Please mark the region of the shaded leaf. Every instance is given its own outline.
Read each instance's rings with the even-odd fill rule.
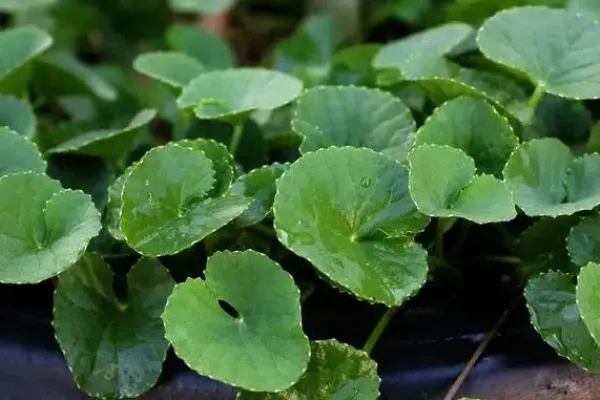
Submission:
[[[175,284],[166,269],[155,259],[141,259],[127,274],[128,303],[121,303],[113,289],[113,274],[109,266],[97,254],[87,253],[69,270],[61,275],[54,296],[54,326],[57,340],[64,354],[75,381],[80,389],[94,397],[128,398],[137,396],[151,388],[157,382],[167,353],[168,343],[164,337],[164,330],[160,315]]]
[[[580,223],[573,227],[567,239],[567,247],[569,255],[573,263],[580,266],[584,266],[591,262],[596,263],[600,262],[600,216],[592,216],[581,219]]]
[[[387,93],[373,89],[354,87],[336,87],[330,86],[308,90],[299,97],[292,123],[293,130],[304,138],[300,150],[305,153],[332,146],[342,146],[365,147],[382,152],[398,160],[403,160],[414,143],[415,122],[408,108],[398,99]]]
[[[302,331],[300,307],[300,293],[291,276],[276,263],[264,255],[253,251],[239,252],[217,252],[209,258],[204,280],[190,279],[177,286],[170,297],[163,316],[167,337],[177,354],[193,369],[202,374],[251,391],[282,391],[298,381],[305,370],[309,359],[309,341]]]
[[[36,132],[36,117],[30,104],[17,98],[10,96],[6,96],[0,95],[0,126],[5,126],[30,139],[33,138]]]
[[[211,32],[196,26],[190,25],[174,25],[167,30],[166,35],[166,40],[170,48],[178,52],[184,53],[196,59],[205,67],[210,70],[225,69],[231,68],[235,66],[234,56],[228,45],[218,36]]]
[[[600,372],[600,348],[590,335],[580,315],[576,300],[575,287],[572,277],[566,274],[552,271],[530,279],[525,291],[525,295],[532,324],[545,341],[549,344],[562,356],[588,371],[596,373]]]
[[[3,49],[0,53],[0,86],[4,86],[11,77],[18,69],[50,47],[53,41],[47,33],[36,27],[30,26],[24,26],[10,29],[0,32],[0,49]]]
[[[0,147],[0,177],[9,174],[19,172],[27,172],[27,171],[43,173],[46,169],[46,162],[42,157],[36,145],[28,139],[14,131],[5,127],[0,127],[0,143],[3,143]]]
[[[417,132],[416,145],[428,144],[445,145],[460,149],[472,157],[479,172],[499,175],[513,150],[518,146],[518,140],[507,120],[503,117],[488,103],[482,100],[470,97],[459,97],[445,103],[438,107]]]
[[[275,227],[279,240],[292,251],[308,260],[321,272],[334,282],[349,290],[360,298],[389,305],[398,305],[411,296],[424,284],[427,272],[426,251],[409,239],[411,235],[425,228],[429,220],[417,211],[408,193],[407,171],[398,163],[372,150],[346,147],[322,149],[305,155],[297,161],[278,180],[274,205]]]

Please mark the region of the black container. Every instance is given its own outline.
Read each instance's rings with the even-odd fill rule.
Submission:
[[[515,296],[501,286],[479,281],[460,285],[428,285],[417,297],[406,304],[390,324],[371,355],[379,364],[382,379],[381,398],[409,400],[441,399],[466,363],[482,339]],[[54,338],[51,322],[52,284],[48,282],[34,286],[0,286],[1,309],[0,314],[0,398],[12,400],[71,400],[87,398],[75,386]],[[530,326],[526,310],[521,300],[463,386],[461,394],[488,400],[549,399],[583,400],[600,398],[586,395],[600,392],[598,381],[558,358]],[[384,309],[358,301],[323,284],[303,305],[304,328],[311,339],[335,338],[361,348]],[[182,399],[229,400],[235,396],[235,390],[189,371],[170,351],[159,386],[140,398],[148,400]]]

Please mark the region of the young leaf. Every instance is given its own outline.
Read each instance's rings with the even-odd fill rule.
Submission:
[[[335,65],[344,67],[351,71],[360,75],[364,80],[374,73],[374,69],[372,65],[374,59],[383,46],[379,44],[358,44],[341,50],[335,54],[334,59]]]
[[[577,304],[575,284],[570,275],[552,271],[530,279],[525,290],[525,296],[532,324],[545,341],[556,350],[558,354],[590,372],[600,373],[600,348],[591,336],[581,317]]]
[[[36,132],[36,117],[30,104],[15,97],[0,95],[0,126],[4,126],[13,130],[21,135],[30,139],[33,138]]]
[[[93,156],[104,157],[117,160],[132,149],[135,144],[141,129],[151,122],[156,116],[156,110],[143,110],[133,117],[127,126],[119,129],[107,129],[90,131],[74,137],[61,143],[57,146],[49,150],[50,153],[70,153]]]
[[[379,69],[390,68],[398,69],[402,70],[404,65],[408,60],[420,57],[442,56],[447,54],[462,42],[472,33],[473,29],[468,25],[461,23],[450,23],[441,26],[417,33],[388,44],[384,46],[376,56],[373,62],[374,67]]]
[[[415,293],[425,282],[427,271],[426,252],[408,237],[423,229],[429,220],[417,211],[408,193],[408,173],[400,164],[381,154],[369,149],[344,147],[323,149],[305,155],[297,161],[278,179],[274,207],[275,226],[280,242],[297,254],[307,259],[321,272],[334,282],[349,290],[360,298],[392,306],[400,304]]]
[[[572,228],[567,239],[567,246],[568,252],[573,263],[580,266],[584,266],[591,262],[596,263],[600,263],[600,216],[596,215],[582,219],[579,224]]]
[[[53,41],[51,37],[45,32],[36,27],[30,26],[24,26],[6,30],[0,32],[0,49],[3,49],[0,53],[0,86],[3,86],[5,83],[16,70],[50,47]]]
[[[418,209],[425,214],[434,217],[448,218],[453,217],[463,218],[479,224],[512,220],[516,215],[515,206],[510,192],[503,182],[490,175],[476,175],[476,169],[474,160],[461,150],[446,146],[432,145],[423,145],[414,149],[408,157],[410,168],[409,180],[410,194]]]
[[[192,279],[176,286],[168,301],[163,317],[167,338],[177,354],[193,369],[202,374],[232,385],[252,391],[283,391],[298,381],[306,369],[310,352],[308,339],[301,330],[300,293],[291,276],[276,263],[264,255],[253,251],[239,252],[217,252],[209,258],[204,280]]]
[[[479,172],[499,175],[513,150],[518,146],[518,139],[508,121],[497,112],[495,108],[485,101],[470,97],[460,97],[445,103],[436,109],[417,132],[416,145],[429,144],[446,145],[460,149],[473,158]]]
[[[328,400],[337,399],[341,400],[354,399],[374,400],[378,398],[380,379],[377,374],[377,364],[364,352],[332,339],[332,340],[315,341],[311,342],[311,357],[306,371],[298,382],[283,392],[275,393],[255,393],[243,391],[237,395],[236,400]]]
[[[382,152],[399,161],[404,159],[413,145],[416,125],[409,109],[398,99],[387,93],[378,90],[358,87],[338,87],[330,86],[308,90],[299,97],[292,123],[293,130],[304,139],[300,148],[301,152],[305,153],[332,146],[344,146],[365,147]]]
[[[229,152],[226,146],[212,139],[203,139],[199,139],[178,141],[177,144],[182,147],[203,152],[205,156],[211,160],[213,168],[215,172],[215,182],[212,188],[209,192],[209,197],[215,197],[220,196],[227,191],[233,180],[235,168],[235,162],[233,157]]]
[[[273,163],[251,171],[237,179],[230,187],[230,192],[235,195],[248,197],[252,199],[252,201],[247,209],[233,221],[234,226],[242,228],[254,225],[262,221],[271,211],[276,191],[276,180],[289,168],[288,164]]]
[[[220,119],[230,122],[239,118],[244,118],[256,110],[268,110],[280,107],[294,100],[300,93],[302,89],[302,82],[284,73],[257,68],[242,68],[220,71],[214,71],[206,73],[193,80],[183,91],[177,101],[179,107],[184,109],[193,108],[197,117],[201,119]]]
[[[155,52],[141,54],[135,60],[133,65],[135,70],[154,79],[158,80],[168,85],[178,88],[183,88],[205,71],[207,70],[201,63],[190,56],[183,53],[159,51]]]
[[[36,66],[35,75],[37,87],[49,98],[53,98],[61,94],[90,94],[100,99],[108,102],[117,100],[118,94],[117,90],[102,78],[98,73],[86,65],[79,61],[75,55],[67,51],[54,51],[38,59]]]
[[[511,156],[504,170],[505,181],[513,194],[517,205],[529,216],[549,216],[568,215],[585,210],[590,210],[600,204],[600,185],[596,185],[596,177],[600,172],[600,155],[587,155],[581,158],[575,159],[568,147],[556,138],[536,139],[522,144]]]
[[[539,93],[547,92],[566,98],[587,99],[600,97],[600,43],[597,39],[600,35],[600,24],[592,18],[584,14],[573,14],[565,10],[550,9],[545,7],[524,7],[510,9],[499,13],[486,21],[478,32],[477,40],[480,48],[484,55],[498,63],[525,73],[537,87]]]
[[[89,196],[81,192],[62,189],[59,183],[40,173],[20,173],[3,176],[0,180],[0,252],[0,283],[36,283],[59,274],[74,264],[85,250],[90,240],[97,235],[101,228],[100,217]]]
[[[178,52],[184,53],[196,59],[205,67],[210,70],[226,69],[234,67],[235,63],[233,54],[228,45],[218,36],[208,31],[193,25],[174,25],[167,30],[166,35],[166,41],[171,49]]]
[[[133,266],[127,276],[127,303],[121,303],[114,293],[112,269],[95,253],[86,253],[75,266],[61,275],[54,296],[54,326],[57,340],[64,354],[75,381],[79,388],[90,395],[97,397],[124,398],[136,397],[151,388],[159,378],[168,348],[160,315],[163,311],[168,297],[173,290],[174,282],[164,267],[157,260],[143,258]]]
[[[600,317],[598,311],[600,308],[600,290],[597,289],[600,287],[600,264],[590,263],[581,268],[578,278],[576,291],[577,303],[582,318],[589,332],[598,346],[600,342]]]
[[[228,195],[217,198],[210,198],[208,194],[215,184],[215,172],[211,161],[202,151],[173,144],[150,150],[138,164],[134,166],[125,181],[122,196],[121,222],[120,229],[124,235],[129,246],[144,255],[153,256],[175,254],[191,246],[209,234],[224,226],[240,214],[248,207],[250,200],[240,196]],[[162,171],[159,175],[155,171]]]
[[[0,177],[9,174],[17,172],[25,172],[30,171],[43,173],[46,169],[46,163],[35,144],[28,139],[6,127],[0,127],[0,143],[3,143],[0,147]]]
[[[224,11],[233,5],[237,0],[167,0],[170,6],[175,12],[190,13],[194,13],[217,14]]]

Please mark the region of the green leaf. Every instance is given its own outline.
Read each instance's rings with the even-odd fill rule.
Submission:
[[[141,73],[166,84],[178,88],[183,88],[205,71],[207,70],[201,63],[190,56],[183,53],[159,51],[157,52],[145,53],[138,56],[134,61],[134,69]]]
[[[228,45],[218,36],[211,32],[192,25],[174,25],[167,30],[166,35],[166,40],[170,48],[178,52],[184,53],[196,59],[206,68],[210,70],[226,69],[234,67],[235,63],[234,56]]]
[[[81,192],[62,189],[59,183],[42,174],[36,173],[20,173],[3,176],[0,181],[0,283],[36,283],[59,274],[74,264],[85,250],[89,242],[101,230],[100,217],[89,196]]]
[[[148,109],[141,111],[131,119],[128,125],[122,128],[112,129],[95,130],[84,133],[74,137],[61,143],[57,146],[49,150],[50,153],[69,153],[109,158],[114,160],[118,160],[125,154],[131,151],[136,142],[141,129],[150,123],[156,117],[156,111]]]
[[[577,303],[584,323],[595,342],[597,347],[600,342],[600,316],[598,311],[600,310],[600,264],[590,263],[581,268],[578,278],[576,291]]]
[[[33,138],[36,132],[36,117],[30,104],[15,97],[0,95],[0,126],[4,126],[9,128],[29,139]]]
[[[403,160],[413,146],[416,125],[409,109],[398,99],[387,93],[378,90],[358,87],[337,87],[332,86],[316,88],[306,91],[299,97],[292,123],[293,130],[304,138],[300,150],[305,153],[332,146],[343,146],[364,147],[383,152],[397,160]]]
[[[530,279],[525,290],[525,295],[532,324],[545,341],[556,350],[558,354],[590,372],[600,373],[600,348],[590,335],[581,318],[577,304],[575,284],[571,276],[561,273],[552,271]]]
[[[580,266],[584,266],[591,262],[600,263],[600,216],[590,216],[581,220],[579,224],[572,228],[567,239],[567,246],[568,252],[573,263]]]
[[[0,11],[7,13],[12,13],[25,11],[29,11],[31,9],[50,6],[57,1],[55,0],[0,0]]]
[[[224,11],[233,5],[237,0],[168,0],[169,5],[175,12],[188,13],[196,13],[217,14]]]
[[[582,12],[587,14],[591,17],[595,19],[600,21],[600,3],[594,0],[568,0],[568,10],[575,12]]]
[[[151,149],[138,164],[134,166],[125,181],[122,196],[122,211],[120,228],[124,235],[129,246],[144,255],[153,256],[175,254],[191,246],[209,234],[224,226],[242,213],[250,205],[250,200],[243,197],[230,195],[218,198],[208,198],[209,191],[214,187],[215,175],[212,162],[202,151],[182,147],[176,144]],[[155,171],[162,171],[159,175]]]
[[[30,26],[24,26],[5,30],[0,33],[0,49],[3,49],[0,53],[0,87],[6,85],[10,78],[18,69],[43,52],[51,46],[53,41],[50,35],[36,27]]]
[[[518,145],[518,139],[508,121],[497,112],[495,108],[485,101],[470,97],[459,97],[443,104],[434,111],[417,133],[416,146],[425,144],[448,145],[462,150],[474,159],[477,171],[499,176],[510,155]]]
[[[446,218],[457,217],[466,219],[479,224],[512,220],[516,215],[516,210],[510,192],[503,182],[490,175],[476,175],[475,160],[461,150],[447,146],[431,145],[423,145],[414,149],[408,157],[410,168],[409,180],[410,194],[418,209],[425,214],[434,217]]]
[[[197,117],[201,119],[220,119],[229,121],[248,118],[249,114],[257,110],[268,110],[280,107],[294,100],[300,93],[302,89],[302,82],[288,75],[279,72],[256,68],[241,68],[221,71],[214,71],[206,73],[193,80],[183,91],[177,101],[179,107],[184,109],[193,108]]]
[[[53,98],[61,94],[90,94],[104,101],[114,101],[118,98],[118,93],[114,87],[107,82],[96,72],[86,65],[80,62],[74,54],[66,51],[53,51],[53,52],[43,56],[36,63],[35,75],[36,85],[47,98]]]
[[[333,340],[311,341],[311,357],[306,371],[298,382],[283,392],[275,393],[255,393],[243,391],[237,395],[236,400],[329,400],[336,399],[343,400],[354,399],[373,400],[378,399],[380,379],[377,374],[377,364],[364,351],[358,350],[349,345],[341,343]]]
[[[123,173],[112,182],[108,189],[108,198],[106,210],[106,224],[109,234],[115,239],[119,241],[125,241],[125,238],[120,228],[122,204],[122,196],[125,182],[132,169],[138,163],[134,163],[127,168]]]
[[[590,210],[600,204],[600,185],[596,185],[596,178],[600,172],[600,155],[594,154],[575,159],[569,148],[557,139],[549,138],[547,139],[536,139],[522,144],[511,156],[504,170],[505,181],[513,193],[516,204],[529,216],[549,216],[568,215],[585,210]]]
[[[425,228],[429,220],[417,211],[408,193],[408,173],[400,164],[385,156],[370,149],[345,147],[323,149],[305,155],[297,161],[277,180],[277,191],[274,202],[275,227],[279,240],[296,254],[309,260],[316,268],[334,282],[349,290],[360,298],[390,306],[401,304],[421,287],[425,281],[427,273],[426,251],[409,239],[411,235]]]
[[[46,169],[46,162],[42,157],[36,145],[28,139],[6,127],[0,127],[0,143],[3,143],[0,147],[0,177],[9,174],[19,172],[25,172],[30,171],[43,173]]]
[[[228,190],[234,178],[235,164],[234,158],[229,152],[226,146],[212,139],[196,139],[194,140],[186,140],[178,141],[177,144],[182,147],[203,152],[205,156],[211,160],[213,168],[215,172],[215,182],[212,188],[209,192],[209,197],[216,197],[220,196]]]
[[[75,381],[79,388],[88,394],[96,397],[125,398],[135,397],[148,390],[158,381],[169,345],[164,336],[164,329],[160,316],[164,309],[168,297],[173,290],[174,284],[166,269],[156,260],[143,258],[134,265],[127,275],[128,302],[122,304],[113,291],[113,275],[109,266],[95,253],[86,253],[75,266],[61,275],[54,296],[54,326],[57,340],[64,354]]]
[[[262,221],[271,211],[276,191],[276,180],[288,169],[289,165],[285,164],[274,163],[270,165],[266,165],[260,168],[253,170],[246,174],[241,176],[231,185],[230,192],[235,195],[248,197],[252,199],[252,201],[247,209],[232,222],[237,227],[245,227],[254,225]]]
[[[365,78],[366,78],[373,74],[374,70],[372,64],[375,57],[382,47],[382,45],[369,43],[365,44],[359,44],[345,48],[336,53],[334,57],[334,63],[338,66],[343,66],[349,70],[358,74]]]
[[[190,279],[177,286],[169,298],[163,317],[167,338],[178,356],[199,373],[229,384],[253,391],[282,391],[298,381],[307,367],[310,352],[308,339],[302,331],[300,307],[300,291],[295,285],[292,277],[276,263],[264,255],[253,251],[239,252],[217,252],[209,258],[204,279]]]
[[[600,43],[597,39],[600,35],[600,24],[585,14],[573,14],[565,10],[557,10],[544,7],[523,7],[503,11],[488,19],[479,30],[477,39],[480,48],[485,56],[498,63],[526,74],[539,89],[555,95],[568,98],[587,99],[600,97]]]
[[[558,97],[550,95],[545,95],[536,108],[533,119],[530,125],[526,127],[522,135],[523,140],[529,140],[534,138],[553,137],[558,138],[565,143],[571,145],[576,145],[585,142],[588,138],[592,122],[592,117],[590,113],[582,103],[571,101]]]
[[[404,65],[409,61],[422,57],[442,56],[449,53],[472,34],[473,30],[470,26],[462,23],[450,23],[417,33],[385,45],[376,56],[373,62],[374,67],[379,69],[392,68],[402,70]]]

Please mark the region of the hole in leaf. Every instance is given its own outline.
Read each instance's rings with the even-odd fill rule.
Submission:
[[[226,313],[231,317],[235,319],[239,319],[240,317],[239,313],[232,305],[227,302],[223,300],[218,300],[218,303],[222,310]]]

